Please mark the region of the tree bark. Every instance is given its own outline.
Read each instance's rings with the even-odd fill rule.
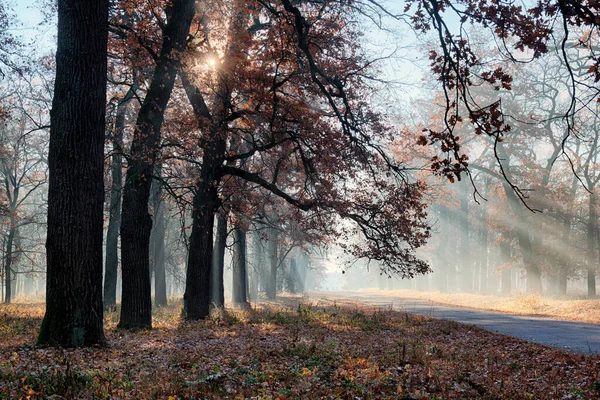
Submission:
[[[157,64],[148,91],[138,114],[126,177],[126,184],[123,191],[123,211],[121,229],[122,269],[123,273],[122,286],[122,306],[119,327],[128,329],[133,328],[151,328],[151,290],[149,268],[149,251],[152,222],[148,210],[148,206],[152,173],[157,154],[164,114],[175,82],[179,54],[184,48],[195,10],[195,0],[174,0],[168,11],[168,22],[163,31],[163,43]]]
[[[227,225],[228,221],[227,214],[223,209],[218,213],[217,220],[217,229],[212,261],[210,296],[211,301],[215,307],[221,308],[224,307],[224,283],[223,279],[224,271],[224,264],[226,244],[228,229]]]
[[[46,313],[42,322],[38,339],[38,344],[68,347],[106,345],[103,327],[102,279],[102,260],[104,187],[104,151],[107,59],[108,11],[109,2],[105,0],[88,0],[84,1],[58,0],[58,27],[56,61],[56,76],[50,121],[51,129],[48,160],[49,174],[48,204]]]
[[[247,283],[247,271],[246,248],[246,232],[240,227],[236,226],[233,230],[234,241],[233,248],[233,268],[232,301],[234,306],[243,307],[248,304],[246,295]]]
[[[116,305],[117,282],[118,268],[118,242],[121,217],[122,166],[123,137],[126,115],[130,102],[134,98],[138,85],[136,81],[128,91],[123,99],[119,102],[112,135],[112,151],[113,151],[111,163],[111,188],[109,210],[109,220],[106,241],[106,254],[104,280],[104,305],[105,309],[115,309]]]

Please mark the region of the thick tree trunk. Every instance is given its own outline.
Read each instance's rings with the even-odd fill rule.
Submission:
[[[153,249],[153,261],[155,285],[155,306],[159,307],[167,305],[166,285],[165,246],[165,227],[164,204],[162,197],[162,183],[156,179],[152,183],[154,192],[153,195],[153,239],[152,245]],[[157,174],[160,178],[160,168],[157,168]]]
[[[210,291],[210,300],[214,306],[220,308],[224,307],[224,266],[226,245],[228,230],[227,226],[228,222],[227,213],[223,210],[217,214],[217,229],[212,258],[211,280]]]
[[[234,241],[233,248],[233,270],[232,293],[232,302],[235,307],[243,307],[248,304],[246,295],[247,285],[247,271],[246,248],[246,232],[241,228],[236,226],[233,230]]]
[[[90,0],[84,1],[58,0],[58,29],[54,94],[50,118],[51,129],[48,160],[49,174],[48,204],[46,313],[42,322],[38,341],[39,345],[53,345],[67,347],[106,345],[103,326],[102,281],[103,208],[104,200],[104,153],[107,59],[108,13],[109,2],[105,0]]]
[[[276,229],[269,228],[268,246],[267,253],[268,251],[269,267],[269,278],[266,293],[268,300],[275,300],[276,296],[277,284],[278,253],[277,238],[278,233]]]
[[[596,268],[597,264],[596,249],[596,226],[597,222],[596,207],[596,197],[594,192],[595,188],[590,186],[587,230],[586,238],[587,240],[588,264],[587,275],[587,291],[588,297],[596,297]]]
[[[134,97],[138,86],[136,81],[134,83],[125,96],[118,104],[112,137],[111,184],[111,188],[109,210],[109,220],[106,241],[106,252],[104,282],[104,305],[105,309],[114,309],[116,306],[117,280],[118,270],[118,243],[121,215],[122,168],[123,135],[125,127],[125,120],[129,104]]]
[[[126,177],[126,184],[123,191],[123,211],[121,227],[122,277],[122,304],[120,321],[118,327],[123,328],[151,328],[151,290],[149,270],[149,251],[152,222],[148,210],[148,206],[151,178],[159,144],[161,126],[164,119],[164,113],[174,85],[179,55],[184,47],[195,11],[195,0],[174,0],[168,13],[169,19],[163,31],[163,42],[159,58],[146,96],[138,114]]]
[[[212,160],[213,168],[208,162],[211,154],[207,152],[203,158],[203,177],[198,183],[198,190],[193,200],[192,227],[189,243],[189,249],[184,300],[184,318],[191,320],[203,319],[209,315],[210,297],[210,289],[213,243],[214,216],[219,206],[217,187],[213,182],[218,182],[217,178],[210,173],[216,170],[214,164],[216,160]]]

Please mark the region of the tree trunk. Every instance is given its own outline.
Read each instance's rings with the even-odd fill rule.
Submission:
[[[6,243],[5,256],[5,262],[4,264],[6,277],[5,284],[5,293],[4,304],[10,304],[12,299],[12,295],[11,284],[12,280],[11,278],[13,271],[12,272],[13,249],[13,243],[15,235],[16,229],[16,221],[14,215],[15,214],[11,214],[11,225],[9,229],[9,232]]]
[[[469,229],[469,191],[470,193],[469,181],[465,180],[461,186],[459,186],[460,194],[460,231],[461,229],[460,239],[461,243],[460,248],[460,256],[461,288],[463,292],[467,292],[469,293],[473,291],[473,271],[472,258],[470,252]]]
[[[571,227],[573,219],[573,203],[578,190],[579,180],[577,176],[573,176],[572,182],[569,194],[568,206],[565,211],[564,216],[564,233],[562,239],[566,246],[571,246]],[[567,292],[567,284],[570,260],[567,255],[559,267],[557,291],[560,296],[566,296]]]
[[[503,187],[510,205],[517,219],[517,236],[522,257],[527,272],[526,285],[526,293],[541,293],[542,291],[541,274],[539,268],[534,264],[531,240],[522,205],[510,186],[504,182]]]
[[[269,278],[266,293],[268,300],[275,300],[276,296],[277,282],[278,254],[277,237],[278,233],[276,229],[272,228],[269,228],[268,249],[267,249],[269,261],[270,268],[269,269]]]
[[[159,58],[148,91],[138,114],[126,177],[126,184],[123,191],[123,211],[121,227],[122,277],[122,304],[120,321],[118,327],[123,328],[151,328],[151,289],[149,271],[149,251],[152,222],[148,210],[149,194],[154,163],[156,159],[164,113],[174,85],[179,54],[184,48],[194,14],[195,0],[174,0],[168,13],[169,19],[163,31],[163,42]]]
[[[588,261],[587,280],[587,291],[588,297],[596,297],[596,257],[595,253],[596,249],[595,245],[596,243],[596,225],[597,221],[596,208],[596,197],[594,192],[595,188],[591,185],[589,196],[589,206],[588,213],[587,232],[586,236],[587,242]]]
[[[154,211],[153,224],[153,260],[155,284],[155,306],[159,307],[167,305],[166,285],[165,256],[165,229],[164,202],[162,198],[162,183],[157,178],[152,183],[154,192],[153,197],[154,202],[153,207]],[[157,167],[157,176],[161,176],[160,167]]]
[[[56,76],[50,121],[51,129],[48,160],[49,171],[47,240],[46,244],[47,268],[46,312],[42,322],[38,339],[38,344],[68,347],[106,345],[103,327],[102,279],[103,212],[104,198],[104,155],[108,22],[108,0],[73,1],[69,0],[58,0],[58,27],[56,59]]]
[[[511,284],[511,269],[505,266],[502,270],[501,275],[501,292],[503,295],[507,295],[511,293],[512,289]],[[511,241],[506,239],[500,242],[500,246],[501,264],[506,264],[510,261],[511,255]]]
[[[297,263],[298,273],[298,293],[306,293],[306,279],[308,270],[308,266],[309,262],[307,254],[303,252],[301,252],[299,259]]]
[[[298,271],[296,259],[295,257],[291,257],[290,261],[289,270],[289,277],[288,291],[293,294],[298,293]]]
[[[212,160],[213,168],[208,162],[212,155],[206,151],[203,158],[203,177],[198,183],[198,190],[193,200],[192,227],[189,243],[189,249],[184,300],[184,318],[191,320],[203,319],[209,315],[210,297],[210,289],[213,243],[214,216],[219,206],[217,187],[213,182],[218,182],[217,178],[210,173],[216,170],[213,163],[217,160]]]
[[[187,269],[186,288],[184,296],[184,318],[194,320],[208,317],[210,302],[210,277],[212,261],[214,216],[221,204],[218,194],[218,190],[222,176],[222,166],[225,154],[228,129],[229,104],[231,93],[229,74],[235,72],[236,64],[231,62],[244,50],[238,36],[244,31],[248,10],[245,2],[234,1],[227,48],[220,70],[216,102],[213,112],[210,113],[199,90],[182,74],[183,85],[200,127],[206,134],[202,164],[197,184],[198,188],[193,200],[192,225]]]
[[[258,297],[259,285],[261,278],[261,271],[263,263],[263,251],[262,242],[259,231],[254,231],[252,237],[253,235],[253,254],[254,254],[252,267],[248,269],[251,271],[250,277],[249,290],[249,296],[250,300],[254,302],[258,301]]]
[[[488,215],[488,203],[486,200],[482,206],[482,211],[480,233],[481,244],[480,267],[480,293],[484,294],[488,294],[488,285],[490,280],[488,255],[489,249],[489,244],[487,223]],[[488,197],[488,188],[490,184],[490,178],[488,177],[484,180],[485,190],[484,196]]]
[[[220,308],[224,307],[224,269],[225,253],[228,230],[227,226],[228,222],[227,213],[223,210],[217,214],[217,229],[212,258],[211,283],[210,290],[210,297],[212,304],[216,307]]]
[[[247,283],[247,271],[246,248],[246,232],[241,228],[236,226],[233,230],[234,241],[233,250],[233,273],[232,296],[232,301],[234,306],[245,306],[248,304],[246,295]]]
[[[134,98],[138,85],[135,81],[123,99],[118,103],[112,138],[111,187],[109,210],[109,220],[106,241],[106,254],[104,280],[104,305],[105,309],[115,309],[116,305],[117,282],[118,268],[118,242],[121,217],[122,166],[123,137],[126,115],[130,101]]]
[[[433,272],[437,283],[437,289],[444,293],[448,291],[447,277],[449,265],[448,266],[447,252],[447,248],[449,237],[448,228],[449,224],[448,217],[448,208],[445,206],[439,206],[439,220],[441,225],[440,240],[437,251],[437,261],[436,270]]]

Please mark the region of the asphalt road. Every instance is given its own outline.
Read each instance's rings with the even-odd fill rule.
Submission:
[[[377,296],[368,295],[357,292],[323,292],[316,294],[313,298],[341,299],[346,298],[362,302],[371,305],[385,307],[391,307],[395,310],[451,320],[466,324],[475,325],[491,331],[558,348],[568,351],[585,354],[600,354],[600,324],[596,324],[556,320],[550,318],[516,315],[458,307],[447,306],[426,301],[395,297],[378,298]]]

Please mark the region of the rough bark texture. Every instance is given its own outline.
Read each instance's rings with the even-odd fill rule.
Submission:
[[[210,169],[203,166],[203,179],[199,183],[199,188],[193,200],[192,224],[193,224],[189,242],[188,264],[186,278],[186,289],[184,295],[184,318],[191,320],[203,319],[208,316],[210,303],[210,275],[212,262],[214,215],[219,206],[217,187],[212,184],[216,179],[209,173]],[[203,162],[206,162],[208,157],[204,157]]]
[[[164,118],[164,112],[171,95],[177,73],[178,55],[184,47],[194,13],[195,0],[174,0],[168,13],[169,19],[163,31],[163,43],[155,71],[145,98],[139,112],[131,148],[131,155],[126,177],[126,184],[123,191],[123,212],[121,228],[122,269],[123,273],[121,314],[119,328],[151,328],[151,291],[149,267],[149,251],[152,222],[148,210],[149,195],[152,175],[160,137],[160,131]]]
[[[104,305],[105,309],[115,309],[116,303],[118,264],[118,242],[121,217],[122,166],[122,159],[123,135],[125,127],[125,121],[128,107],[135,94],[138,84],[134,84],[128,91],[124,98],[118,103],[112,138],[111,183],[111,188],[109,210],[110,213],[106,241],[106,253],[104,283]]]
[[[210,299],[213,305],[220,308],[224,307],[224,283],[223,279],[224,271],[224,264],[227,234],[227,224],[228,220],[226,212],[223,210],[218,214],[217,221],[216,241],[215,239],[212,261],[210,295]]]
[[[58,28],[56,60],[56,76],[51,115],[51,129],[48,162],[49,168],[47,253],[47,277],[46,310],[38,339],[38,344],[68,347],[106,345],[103,326],[102,281],[102,258],[104,189],[103,185],[108,18],[108,0],[58,0]]]
[[[238,307],[248,305],[246,293],[247,285],[247,270],[246,247],[246,232],[241,228],[236,226],[233,231],[234,242],[233,249],[233,270],[232,293],[232,299],[233,305]]]

